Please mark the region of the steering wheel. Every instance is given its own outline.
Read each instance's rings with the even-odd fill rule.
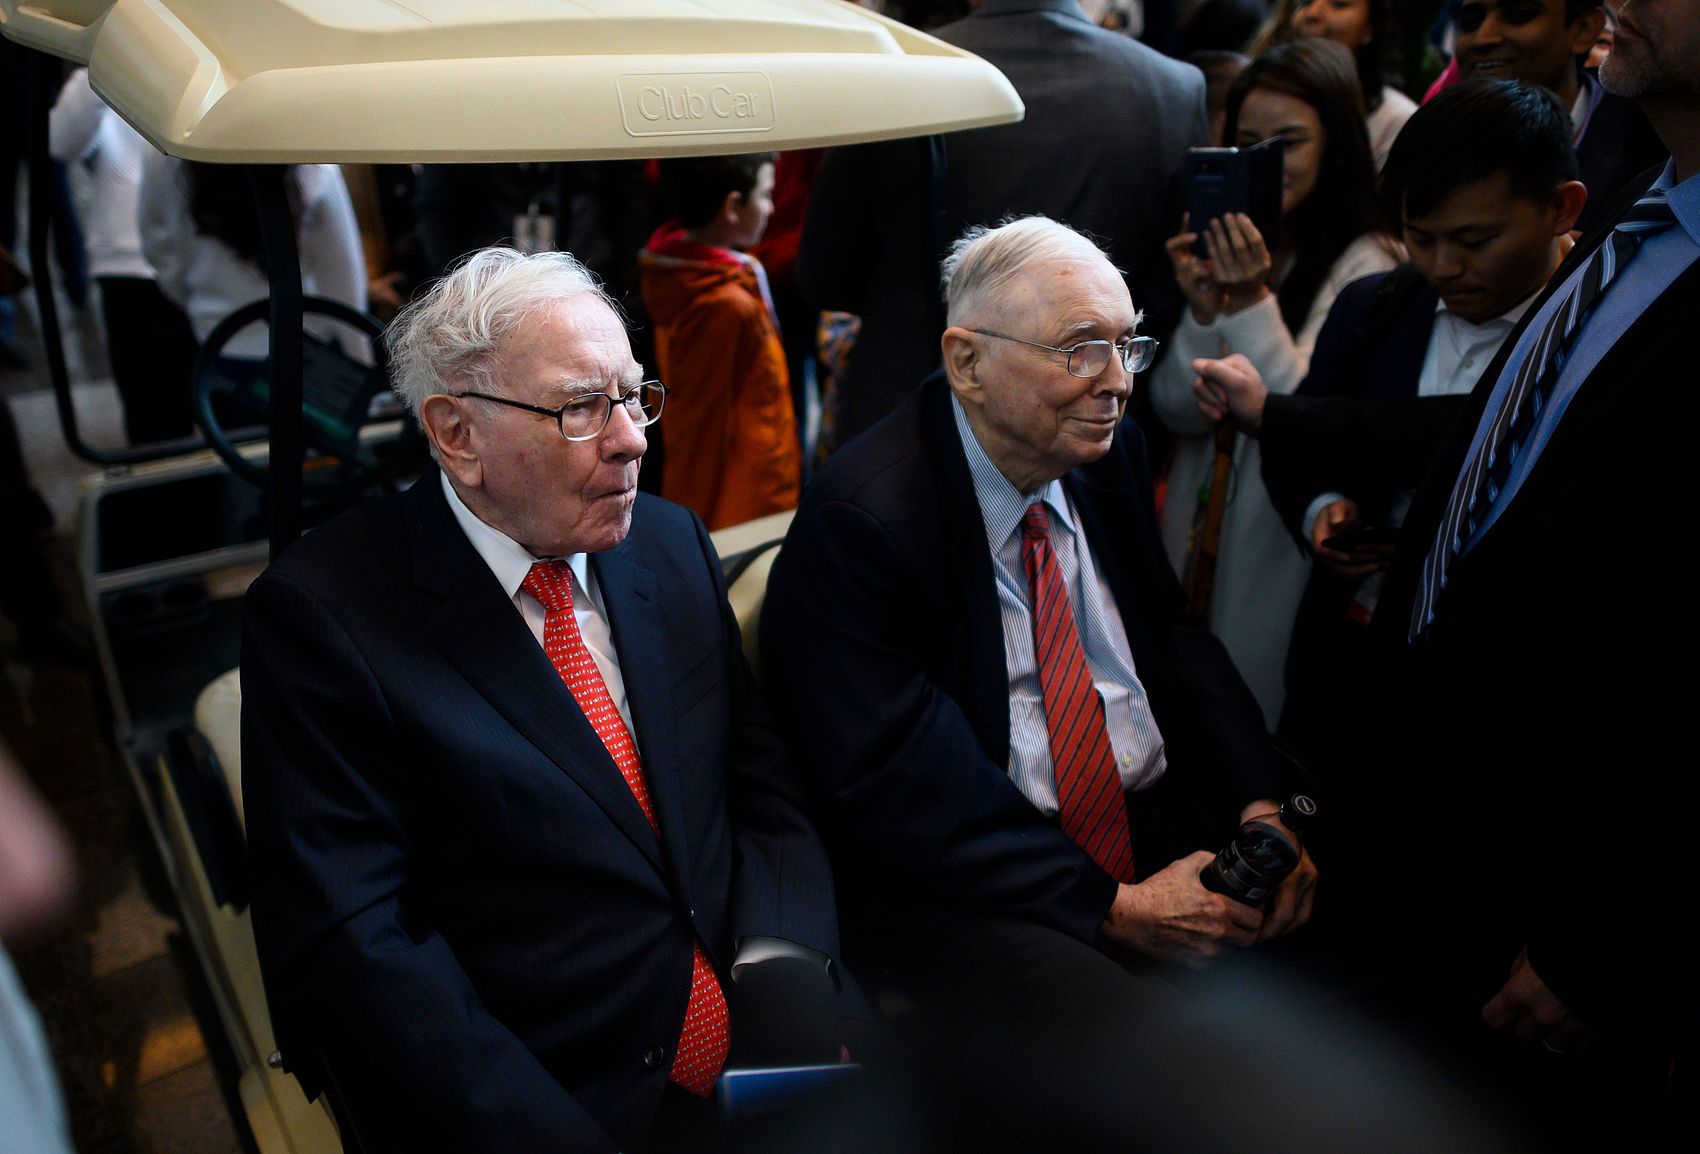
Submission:
[[[305,297],[303,316],[318,315],[341,321],[371,339],[373,363],[368,365],[345,352],[338,342],[302,333],[303,441],[307,451],[302,480],[303,493],[316,500],[347,500],[389,480],[422,459],[424,439],[404,404],[388,395],[387,357],[382,340],[383,325],[367,313],[328,298]],[[243,306],[218,323],[202,344],[193,372],[194,412],[207,444],[235,475],[259,487],[266,486],[269,467],[244,456],[236,445],[265,437],[270,416],[270,360],[225,357],[222,350],[239,331],[269,318],[269,301],[262,299]],[[400,431],[394,438],[361,436],[368,426],[400,420]]]

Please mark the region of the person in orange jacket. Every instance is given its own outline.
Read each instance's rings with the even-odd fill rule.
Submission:
[[[668,387],[670,423],[665,442],[661,495],[695,510],[711,530],[796,507],[800,489],[801,458],[785,356],[763,267],[744,250],[760,241],[773,209],[774,163],[772,154],[687,158],[661,162],[660,185],[679,217],[659,227],[640,256],[642,296],[655,326],[655,345],[660,377]]]

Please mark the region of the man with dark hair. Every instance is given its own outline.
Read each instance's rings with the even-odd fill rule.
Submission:
[[[1355,282],[1340,294],[1322,331],[1306,378],[1292,396],[1267,395],[1250,364],[1205,362],[1201,403],[1213,414],[1225,404],[1238,425],[1262,439],[1264,478],[1272,498],[1299,540],[1324,563],[1314,570],[1300,608],[1288,664],[1288,697],[1280,728],[1283,735],[1327,766],[1342,762],[1340,712],[1350,699],[1366,626],[1374,610],[1390,553],[1387,537],[1365,539],[1359,528],[1395,529],[1402,521],[1414,488],[1475,381],[1562,259],[1565,239],[1585,201],[1564,109],[1548,90],[1518,81],[1468,82],[1446,90],[1415,113],[1394,144],[1381,180],[1387,218],[1401,223],[1410,263]]]
[[[786,360],[764,268],[746,250],[760,241],[773,210],[774,155],[766,153],[740,156],[669,159],[661,162],[661,187],[679,216],[657,228],[639,259],[643,300],[653,322],[658,369],[671,388],[676,419],[666,435],[661,494],[695,510],[712,531],[796,507],[800,486],[801,458]]]
[[[1596,222],[1596,213],[1636,174],[1664,157],[1666,151],[1646,121],[1631,102],[1607,92],[1583,65],[1606,19],[1602,7],[1592,0],[1466,0],[1457,13],[1456,58],[1461,78],[1518,79],[1552,90],[1570,114],[1574,143],[1590,202],[1577,226],[1585,231]]]

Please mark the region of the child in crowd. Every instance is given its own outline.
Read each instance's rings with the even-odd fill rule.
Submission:
[[[661,189],[679,216],[658,228],[640,257],[642,297],[654,323],[659,376],[669,388],[670,420],[665,438],[661,495],[694,509],[712,530],[793,508],[799,497],[801,458],[785,356],[764,270],[745,250],[760,241],[773,207],[774,166],[772,154],[663,160],[660,170]]]

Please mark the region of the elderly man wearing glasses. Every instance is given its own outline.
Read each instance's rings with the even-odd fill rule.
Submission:
[[[1307,857],[1264,909],[1228,900],[1200,885],[1200,870],[1246,816],[1274,813],[1285,789],[1254,702],[1217,641],[1182,618],[1183,597],[1162,556],[1142,435],[1124,415],[1135,377],[1154,352],[1122,277],[1092,241],[1043,216],[968,231],[942,266],[949,325],[942,337],[943,369],[886,419],[829,461],[809,487],[769,581],[761,631],[764,678],[798,765],[811,771],[840,885],[845,930],[907,994],[922,997],[992,970],[1004,982],[1025,962],[1078,975],[1173,963],[1200,969],[1220,955],[1288,931],[1308,918],[1315,873]]]
[[[387,335],[395,387],[417,414],[440,468],[400,495],[366,502],[297,542],[249,590],[243,647],[243,762],[257,937],[280,1053],[310,1094],[327,1087],[367,1149],[532,1150],[662,1148],[699,1139],[713,1118],[706,1100],[728,1057],[745,1066],[836,1060],[836,925],[827,859],[793,788],[744,662],[715,551],[690,512],[636,491],[646,429],[660,417],[667,390],[643,375],[611,303],[572,256],[491,249],[472,256],[396,319]]]

